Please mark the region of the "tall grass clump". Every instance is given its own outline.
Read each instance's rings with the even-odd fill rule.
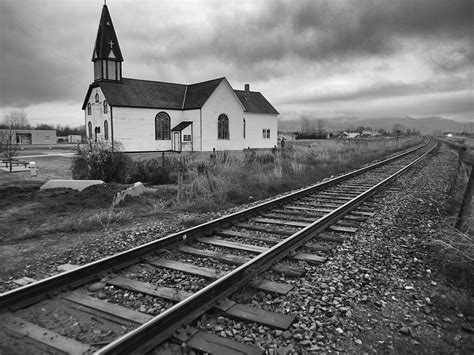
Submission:
[[[179,159],[167,157],[157,158],[144,160],[140,159],[134,162],[131,171],[131,181],[140,181],[154,185],[169,184],[173,184],[177,182],[178,170],[182,170],[184,173],[188,168],[188,162],[190,158],[181,158]]]
[[[111,144],[104,141],[93,144],[91,141],[86,144],[78,146],[77,154],[72,161],[71,168],[73,179],[95,179],[102,180],[107,183],[111,182],[126,183],[130,181],[130,168],[133,162],[130,157],[120,151],[118,144],[115,145],[113,150]]]

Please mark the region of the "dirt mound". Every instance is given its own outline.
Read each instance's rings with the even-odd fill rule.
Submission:
[[[29,202],[41,207],[42,212],[46,212],[61,213],[88,210],[107,207],[111,206],[112,200],[117,192],[127,188],[127,185],[113,184],[95,185],[81,191],[65,188],[41,190],[39,188],[41,184],[32,184],[29,186],[4,186],[0,187],[0,207],[9,208]]]

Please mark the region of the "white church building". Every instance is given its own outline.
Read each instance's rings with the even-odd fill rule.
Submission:
[[[273,148],[277,143],[277,111],[260,92],[251,91],[248,83],[243,90],[234,90],[225,77],[189,85],[127,78],[122,77],[122,66],[123,58],[108,8],[104,4],[92,58],[94,65],[94,81],[89,87],[82,108],[85,113],[85,123],[88,138],[96,142],[100,140],[120,143],[124,151],[191,151],[238,150],[246,148]]]

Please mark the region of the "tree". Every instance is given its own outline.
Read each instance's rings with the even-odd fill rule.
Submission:
[[[15,133],[12,127],[7,129],[0,132],[0,153],[3,157],[4,160],[8,161],[10,172],[12,171],[12,163],[18,153],[18,146],[15,142]]]
[[[7,113],[4,119],[4,125],[5,125],[10,129],[28,129],[31,127],[28,121],[27,116],[27,115],[23,109],[19,110],[10,111],[8,114]]]
[[[323,119],[318,119],[316,122],[316,128],[319,133],[322,133],[324,130],[327,124],[327,122]]]
[[[304,115],[301,118],[301,131],[304,132],[308,132],[312,131],[312,125],[310,121],[309,117],[308,117]]]
[[[397,124],[399,123],[395,124],[394,123],[392,130],[393,134],[397,135],[402,134],[405,132],[405,127],[401,124]]]

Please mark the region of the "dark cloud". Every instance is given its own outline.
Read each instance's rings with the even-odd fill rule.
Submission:
[[[286,0],[273,0],[242,3],[215,1],[177,3],[173,1],[137,2],[117,1],[109,6],[125,61],[123,68],[125,76],[147,79],[188,83],[223,76],[234,82],[262,83],[263,92],[285,92],[275,104],[302,104],[314,102],[334,102],[408,97],[423,92],[443,93],[466,88],[466,77],[472,81],[473,55],[473,40],[470,36],[474,29],[473,0]],[[75,0],[70,0],[66,6],[58,0],[17,1],[0,0],[0,105],[22,107],[33,104],[61,100],[77,101],[79,105],[92,78],[91,55],[100,15],[100,4]],[[360,88],[350,92],[306,95],[301,93],[298,86],[286,87],[281,85],[295,78],[290,82],[317,87],[318,82],[346,74],[364,67],[375,67],[373,62],[380,63],[369,82],[377,84],[351,83]],[[430,69],[434,76],[428,80],[425,75],[418,83],[412,78],[400,78],[399,82],[383,77],[391,68],[394,58],[417,55],[417,65]],[[444,80],[445,75],[454,75],[460,82]],[[360,80],[351,75],[347,80]]]
[[[67,27],[72,25],[63,15],[67,13],[66,9],[57,10],[45,2],[22,2],[23,7],[12,1],[1,1],[0,6],[1,20],[0,53],[0,106],[22,107],[47,101],[64,100],[76,100],[78,90],[83,91],[90,81],[92,74],[86,72],[88,68],[83,65],[90,59],[91,50],[84,54],[81,45],[82,38],[80,28],[76,31],[72,31]],[[73,15],[79,16],[83,15],[80,10]]]
[[[383,98],[387,99],[414,96],[418,96],[428,94],[447,93],[472,89],[472,77],[454,77],[436,82],[429,81],[414,83],[392,82],[380,82],[350,91],[346,92],[337,92],[310,94],[289,97],[286,101],[281,104],[302,104],[325,103],[340,101],[358,101],[377,100]]]

